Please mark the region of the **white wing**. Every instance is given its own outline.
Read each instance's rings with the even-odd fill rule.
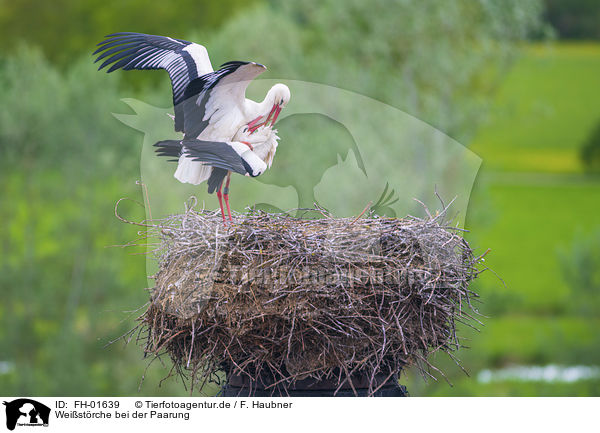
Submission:
[[[267,127],[262,126],[252,133],[248,133],[248,128],[242,127],[234,137],[235,141],[251,143],[254,153],[262,160],[266,163],[267,168],[271,167],[276,151],[278,144],[279,137],[277,134],[277,130]]]
[[[197,138],[209,125],[216,131],[222,131],[224,137],[231,139],[245,120],[244,114],[246,101],[245,95],[246,89],[251,80],[267,69],[262,65],[252,62],[241,62],[235,61],[223,64],[220,69],[193,80],[185,91],[182,111],[184,119],[183,130],[188,138]],[[180,110],[176,109],[176,117]]]

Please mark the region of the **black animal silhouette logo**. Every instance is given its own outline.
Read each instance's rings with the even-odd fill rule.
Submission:
[[[40,425],[47,426],[49,422],[50,408],[34,400],[25,398],[3,403],[6,407],[6,425],[9,430],[14,430],[17,424],[22,425]]]

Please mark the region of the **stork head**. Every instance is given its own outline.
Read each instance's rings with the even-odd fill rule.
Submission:
[[[263,126],[272,127],[275,123],[279,115],[282,108],[286,106],[290,99],[290,90],[285,84],[278,83],[270,89],[261,105],[265,109],[264,114],[262,114],[253,120],[247,125],[251,134],[255,132],[259,128]]]
[[[266,100],[271,101],[273,105],[277,105],[281,108],[285,107],[289,101],[291,96],[289,88],[285,85],[281,83],[277,83],[271,88],[267,94]]]
[[[286,106],[290,99],[290,91],[288,87],[284,84],[278,83],[273,86],[269,91],[265,99],[271,107],[270,111],[265,122],[268,125],[270,121],[270,126],[274,125],[279,115],[282,108]]]

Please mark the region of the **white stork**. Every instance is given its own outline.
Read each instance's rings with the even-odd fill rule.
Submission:
[[[259,103],[245,98],[245,91],[251,80],[266,70],[266,66],[253,62],[232,61],[225,63],[217,70],[213,70],[206,48],[198,44],[175,38],[126,32],[107,35],[93,54],[99,54],[96,62],[104,59],[98,70],[110,65],[107,73],[119,69],[166,69],[171,80],[173,95],[175,130],[184,133],[184,140],[169,140],[156,143],[158,155],[178,157],[178,166],[174,176],[182,183],[198,184],[207,180],[209,193],[216,191],[224,221],[225,217],[222,200],[224,198],[230,221],[229,198],[229,184],[231,171],[250,176],[258,176],[271,165],[276,150],[278,137],[272,128],[281,110],[290,101],[290,90],[283,84],[276,84],[268,92],[264,100]],[[228,178],[222,195],[221,190],[224,179]]]

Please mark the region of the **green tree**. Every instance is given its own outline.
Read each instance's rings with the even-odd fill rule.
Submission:
[[[600,3],[596,0],[572,0],[568,1],[560,0],[545,0],[546,8],[545,17],[557,32],[560,38],[569,39],[600,39],[600,27],[598,24],[600,21]]]
[[[594,316],[597,315],[600,308],[600,229],[597,229],[588,236],[576,236],[569,248],[564,248],[558,252],[558,261],[565,281],[571,289],[571,305],[577,312]]]
[[[600,172],[600,120],[593,129],[581,148],[580,153],[580,159],[585,169],[590,172]]]
[[[33,0],[0,0],[0,48],[6,52],[13,52],[18,41],[41,47],[46,56],[54,63],[67,65],[82,54],[90,54],[92,49],[106,34],[124,31],[133,31],[155,34],[163,34],[181,38],[191,30],[199,31],[206,35],[214,31],[235,12],[252,4],[256,0],[221,0],[217,2],[206,0],[180,0],[173,2],[154,0],[90,0],[86,1],[68,0],[39,1]]]
[[[370,96],[401,109],[426,121],[464,143],[468,143],[483,118],[491,94],[496,88],[515,55],[517,44],[533,33],[539,33],[544,26],[541,21],[543,6],[541,0],[475,0],[464,0],[448,2],[409,0],[376,0],[367,2],[356,0],[345,1],[342,8],[337,1],[308,0],[300,2],[274,2],[256,7],[230,20],[208,43],[209,53],[219,59],[254,59],[267,65],[271,71],[271,76],[317,82],[340,87]]]

